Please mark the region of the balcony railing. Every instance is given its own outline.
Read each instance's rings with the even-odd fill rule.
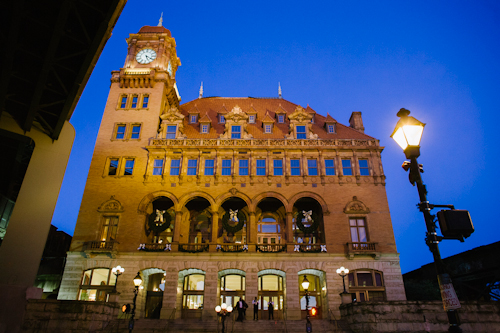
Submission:
[[[356,254],[361,255],[374,255],[376,260],[380,257],[380,253],[377,248],[378,243],[366,242],[348,242],[350,243],[346,243],[347,250],[347,254],[351,260]]]
[[[325,244],[299,244],[295,245],[294,250],[296,252],[310,253],[314,253],[327,252]]]
[[[273,253],[286,252],[286,245],[276,244],[258,244],[260,245],[256,245],[256,249],[258,252],[269,253]]]
[[[209,245],[207,244],[179,244],[178,249],[181,252],[196,253],[208,251],[209,247]]]
[[[209,146],[211,147],[216,146],[293,146],[378,146],[377,140],[347,139],[165,139],[152,138],[148,141],[150,146]]]
[[[107,251],[111,251],[113,250],[116,243],[119,243],[115,241],[90,241],[84,243],[83,248],[84,251],[103,251],[101,252]]]
[[[248,245],[244,244],[221,244],[216,246],[217,251],[228,252],[241,252],[248,251]]]
[[[144,244],[140,244],[138,250],[142,251],[151,252],[158,252],[171,251],[171,244],[169,243],[142,243]]]

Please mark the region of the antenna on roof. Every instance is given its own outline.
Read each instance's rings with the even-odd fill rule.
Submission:
[[[199,92],[199,98],[200,100],[203,96],[203,82],[201,82],[201,84]]]
[[[163,17],[163,13],[162,11],[161,16],[159,20],[159,22],[157,26],[161,27],[162,25],[163,20],[162,15]]]
[[[279,83],[278,91],[279,97],[279,99],[282,99],[282,90],[280,85],[280,81]]]

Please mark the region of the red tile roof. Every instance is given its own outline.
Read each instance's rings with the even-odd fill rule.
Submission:
[[[208,117],[213,119],[209,133],[205,134],[200,133],[200,124],[189,124],[187,117],[184,120],[184,133],[189,138],[218,138],[224,132],[225,124],[218,123],[218,113],[224,113],[229,112],[237,105],[245,112],[252,110],[257,112],[256,121],[255,123],[247,125],[247,132],[257,139],[283,139],[289,132],[289,121],[287,116],[285,123],[275,123],[273,133],[267,134],[263,132],[262,121],[268,112],[270,118],[274,118],[277,110],[281,108],[289,115],[293,113],[298,105],[283,99],[275,98],[239,98],[217,97],[208,97],[191,101],[179,106],[179,109],[182,114],[187,115],[189,111],[195,107],[200,111],[200,118]],[[324,126],[327,117],[315,112],[312,108],[308,107],[306,112],[316,113],[312,127],[312,133],[318,134],[318,138],[323,139],[374,139],[373,138],[350,127],[337,123],[336,133],[327,133]],[[329,117],[328,122],[333,118]]]
[[[147,33],[167,33],[169,37],[171,37],[171,33],[169,30],[162,26],[143,26],[139,31],[138,33],[140,34]]]

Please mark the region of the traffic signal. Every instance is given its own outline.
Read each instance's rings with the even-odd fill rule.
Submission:
[[[128,313],[126,314],[130,313],[131,308],[130,304],[124,304],[122,307],[122,312],[124,313]]]
[[[314,317],[315,316],[317,315],[317,309],[314,307],[312,307],[310,311],[310,316]]]

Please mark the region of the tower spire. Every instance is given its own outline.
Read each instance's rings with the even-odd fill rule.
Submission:
[[[161,18],[160,16],[159,22],[157,26],[161,27],[162,26],[163,18],[163,11],[161,14]]]
[[[199,98],[200,100],[203,96],[203,82],[201,82],[201,84],[199,92]]]
[[[279,95],[279,99],[282,99],[282,91],[281,86],[279,81],[278,93]]]

